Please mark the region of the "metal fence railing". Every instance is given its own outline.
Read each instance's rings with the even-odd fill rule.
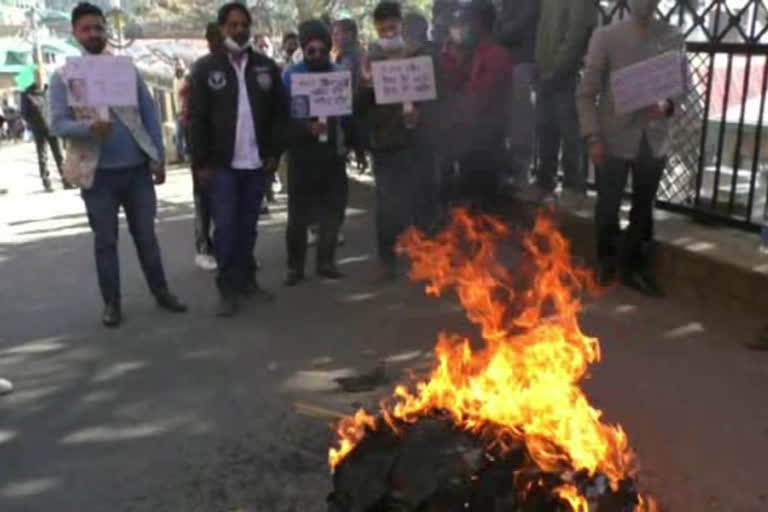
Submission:
[[[768,79],[768,2],[761,0],[662,0],[659,7],[659,16],[679,27],[686,37],[692,84],[692,88],[677,112],[672,133],[673,151],[659,190],[658,203],[660,207],[688,214],[698,219],[718,222],[746,229],[754,229],[763,221],[768,195],[768,148],[768,107],[766,100]],[[628,14],[627,0],[598,0],[602,23],[609,23]]]

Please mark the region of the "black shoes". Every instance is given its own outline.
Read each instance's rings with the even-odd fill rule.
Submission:
[[[275,301],[275,296],[261,287],[257,280],[254,278],[248,281],[241,291],[242,295],[265,303],[270,303]]]
[[[219,302],[216,309],[216,316],[223,318],[230,318],[236,315],[239,308],[237,296],[232,293],[221,293],[220,295]]]
[[[290,270],[288,273],[284,282],[284,285],[288,287],[292,287],[296,286],[301,283],[305,279],[305,275],[303,271],[294,270]]]
[[[104,311],[102,317],[102,322],[104,326],[111,328],[116,328],[120,325],[122,321],[122,317],[121,308],[116,305],[107,303],[105,306]]]
[[[624,285],[637,291],[649,297],[656,298],[661,298],[665,296],[664,292],[654,277],[650,274],[637,271],[625,273],[621,281]]]
[[[323,278],[331,280],[337,280],[341,279],[346,276],[341,272],[338,269],[335,265],[324,265],[317,268],[317,275]]]
[[[157,303],[160,308],[173,313],[184,313],[188,311],[188,307],[184,304],[180,302],[178,298],[169,292],[164,292],[156,296]]]
[[[618,269],[616,264],[607,262],[598,264],[595,275],[596,283],[602,287],[608,287],[614,284],[616,281],[618,273]]]

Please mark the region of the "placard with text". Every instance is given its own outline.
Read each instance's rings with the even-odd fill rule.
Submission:
[[[315,73],[295,73],[291,75],[291,113],[293,118],[307,118],[314,117],[323,118],[352,115],[352,98],[351,75],[350,71],[337,71],[339,72]]]
[[[388,60],[372,62],[372,67],[376,104],[411,103],[437,99],[437,93],[433,60],[428,56],[403,59]]]

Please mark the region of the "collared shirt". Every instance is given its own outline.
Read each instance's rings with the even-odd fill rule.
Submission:
[[[236,73],[238,82],[238,115],[236,126],[234,153],[231,165],[233,169],[257,170],[263,167],[258,145],[254,123],[252,110],[245,77],[247,66],[248,56],[244,54],[239,63],[230,57],[231,63]]]

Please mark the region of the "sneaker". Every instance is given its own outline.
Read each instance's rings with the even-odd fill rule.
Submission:
[[[6,379],[0,378],[0,396],[5,395],[11,393],[14,389],[12,382]]]
[[[215,271],[217,268],[217,264],[216,260],[212,255],[206,254],[196,254],[194,261],[195,265],[199,268],[206,271]]]

